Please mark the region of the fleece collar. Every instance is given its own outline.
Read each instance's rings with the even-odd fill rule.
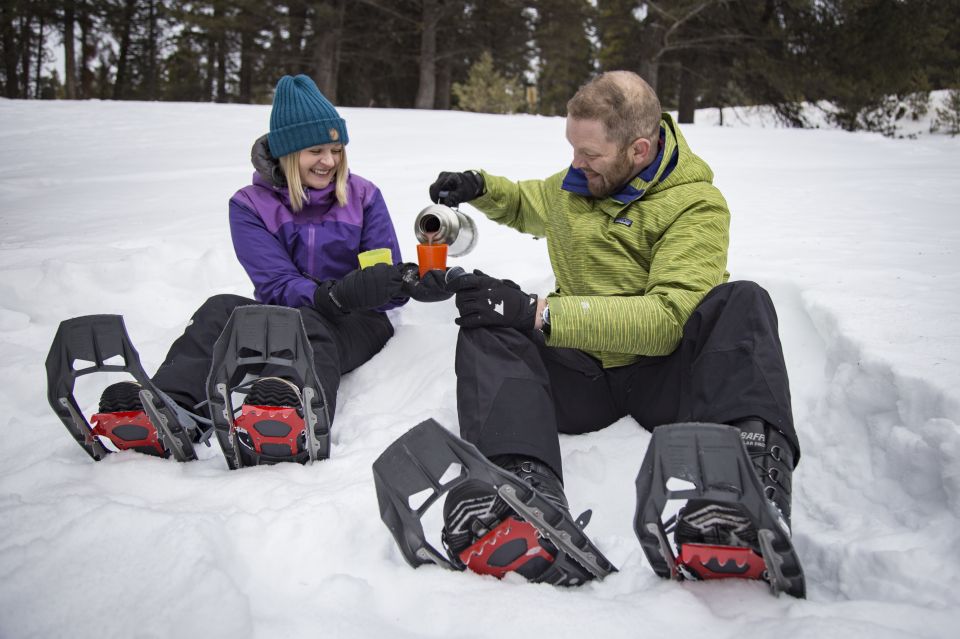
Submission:
[[[677,165],[679,158],[679,148],[675,143],[671,145],[670,159],[664,167],[664,156],[668,147],[666,126],[662,123],[660,129],[658,154],[652,163],[638,174],[619,191],[608,197],[623,205],[629,204],[640,199],[655,182],[661,182],[667,178]],[[587,197],[593,197],[589,191],[587,179],[583,171],[570,166],[564,178],[561,188],[566,191]]]

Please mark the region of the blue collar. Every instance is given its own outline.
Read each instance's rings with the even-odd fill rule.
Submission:
[[[663,161],[664,154],[666,133],[665,129],[661,124],[658,153],[654,161],[642,171],[631,179],[620,191],[609,196],[621,204],[628,204],[641,198],[645,193],[646,189],[638,189],[631,184],[638,178],[648,184],[655,178]],[[569,192],[588,197],[593,197],[589,190],[587,178],[582,170],[570,166],[560,188]],[[678,149],[676,149],[667,169],[661,177],[661,181],[666,178],[676,165],[678,158]]]

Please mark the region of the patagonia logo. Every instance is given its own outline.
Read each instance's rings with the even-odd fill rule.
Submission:
[[[630,219],[621,217],[619,218],[615,218],[613,223],[620,224],[627,227],[631,227],[633,222]]]

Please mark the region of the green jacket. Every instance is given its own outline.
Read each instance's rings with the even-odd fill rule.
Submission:
[[[726,267],[729,232],[729,212],[725,199],[712,184],[713,174],[707,163],[691,152],[676,124],[667,113],[661,120],[662,155],[618,194],[601,200],[574,192],[578,173],[568,168],[546,179],[515,182],[483,172],[486,193],[470,203],[494,221],[533,235],[545,237],[558,289],[549,296],[551,331],[546,343],[550,346],[582,349],[600,360],[605,368],[630,364],[640,357],[669,355],[679,344],[684,324],[708,291],[729,278]]]

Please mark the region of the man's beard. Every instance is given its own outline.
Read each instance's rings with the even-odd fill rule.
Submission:
[[[595,177],[593,181],[588,177],[588,189],[592,196],[599,198],[605,198],[617,192],[633,178],[636,173],[629,155],[624,151],[619,157],[617,164],[613,166],[608,170],[603,173],[593,173]],[[597,184],[597,178],[599,178],[599,184]]]

